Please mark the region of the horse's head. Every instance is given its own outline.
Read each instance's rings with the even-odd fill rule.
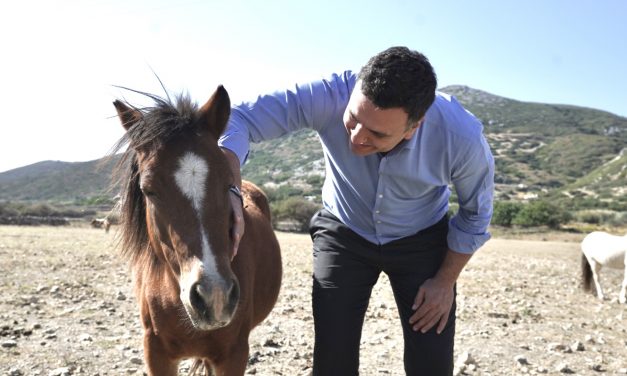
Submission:
[[[239,298],[239,284],[231,269],[231,242],[230,235],[231,213],[229,187],[234,181],[226,160],[216,142],[225,128],[230,112],[230,102],[226,90],[220,86],[200,111],[186,98],[179,98],[176,104],[151,96],[157,103],[153,108],[138,109],[118,101],[113,102],[119,117],[127,132],[125,137],[129,145],[131,175],[127,181],[126,196],[122,205],[124,247],[136,246],[151,249],[153,262],[165,266],[167,271],[178,280],[179,296],[194,327],[205,331],[228,325],[236,310]],[[143,225],[143,231],[137,230]]]

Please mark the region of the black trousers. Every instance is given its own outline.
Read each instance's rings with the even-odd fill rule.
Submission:
[[[404,366],[407,375],[442,376],[452,374],[455,325],[455,302],[446,327],[442,334],[436,334],[436,326],[426,333],[414,332],[409,323],[409,318],[414,312],[411,308],[420,285],[427,279],[433,277],[440,266],[447,250],[448,221],[445,217],[437,224],[413,235],[381,246],[369,242],[349,229],[324,208],[311,219],[310,232],[313,242],[314,271],[312,300],[315,330],[313,376],[345,376],[358,375],[361,332],[372,289],[382,271],[389,277],[398,310],[404,337]]]

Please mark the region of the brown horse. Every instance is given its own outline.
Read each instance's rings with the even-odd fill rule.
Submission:
[[[272,229],[268,203],[263,193],[251,183],[243,183],[245,232],[236,257],[231,261],[232,240],[230,234],[232,219],[229,188],[234,179],[217,141],[224,130],[230,113],[230,102],[226,90],[220,86],[205,105],[200,109],[186,97],[180,96],[174,101],[143,93],[155,101],[155,106],[141,109],[119,101],[113,103],[127,132],[116,146],[115,151],[128,144],[121,167],[124,185],[120,213],[122,251],[130,260],[144,334],[144,355],[149,375],[177,375],[179,360],[186,358],[196,359],[193,370],[203,366],[211,373],[228,376],[243,375],[248,361],[250,331],[268,315],[277,300],[282,272],[279,245]]]

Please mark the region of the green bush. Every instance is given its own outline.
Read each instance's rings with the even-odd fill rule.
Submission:
[[[523,207],[523,204],[517,202],[509,201],[496,201],[494,204],[494,208],[493,215],[491,223],[495,225],[510,227],[514,219],[519,213]]]
[[[524,227],[547,226],[551,228],[559,228],[560,224],[566,224],[570,219],[570,214],[558,206],[552,203],[544,201],[534,201],[524,205],[514,218],[512,224]]]
[[[621,227],[627,225],[627,211],[623,212],[617,213],[607,222],[612,226]]]
[[[575,214],[574,217],[577,221],[590,224],[595,224],[597,225],[609,222],[609,221],[615,217],[615,213],[607,211],[591,210],[584,210],[586,211],[581,211]]]
[[[320,206],[301,197],[289,197],[287,199],[271,203],[271,209],[272,213],[273,225],[275,229],[280,222],[291,222],[295,224],[295,229],[300,232],[308,232],[309,222],[314,213],[320,209]]]

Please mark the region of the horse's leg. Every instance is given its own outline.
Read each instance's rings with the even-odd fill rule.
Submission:
[[[214,374],[217,376],[237,376],[244,375],[248,361],[249,349],[248,341],[246,340],[245,342],[237,345],[229,352],[225,358],[218,362],[214,362]]]
[[[150,376],[176,376],[178,373],[178,362],[170,358],[159,339],[148,331],[146,331],[144,335],[144,354],[147,370],[147,374]]]
[[[593,274],[593,278],[596,288],[597,293],[597,297],[601,300],[605,299],[604,298],[603,290],[602,289],[599,276],[602,265],[599,263],[593,260],[589,260],[590,264]]]

